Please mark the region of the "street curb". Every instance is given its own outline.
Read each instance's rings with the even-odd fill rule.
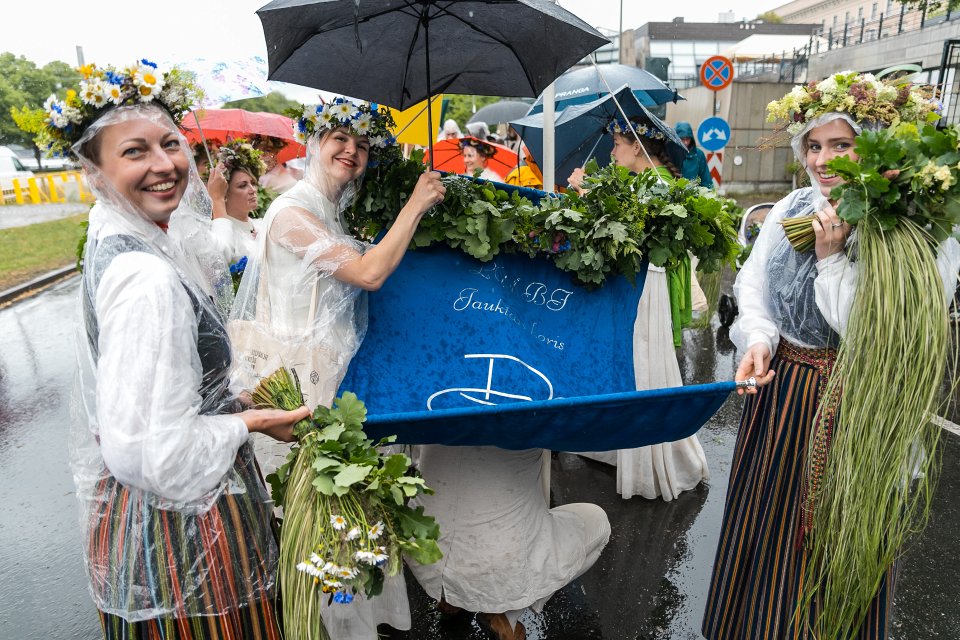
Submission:
[[[37,289],[39,289],[59,280],[67,277],[76,272],[76,266],[72,265],[60,269],[49,272],[44,275],[17,286],[0,292],[0,306],[13,301]]]

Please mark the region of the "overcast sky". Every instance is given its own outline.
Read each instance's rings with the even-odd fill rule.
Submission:
[[[81,44],[87,62],[121,65],[142,57],[160,61],[186,60],[197,57],[213,57],[227,61],[265,54],[262,27],[254,12],[267,2],[263,0],[163,0],[155,2],[137,2],[129,0],[41,0],[13,0],[2,3],[0,33],[0,52],[10,51],[42,65],[54,59],[76,64],[76,46]],[[777,2],[758,10],[759,3],[745,0],[683,0],[673,4],[638,0],[623,0],[623,29],[636,28],[649,21],[667,21],[682,15],[687,21],[714,22],[721,11],[733,11],[738,19],[755,17],[758,13],[782,3]],[[560,0],[559,4],[593,26],[616,31],[619,24],[620,0]]]

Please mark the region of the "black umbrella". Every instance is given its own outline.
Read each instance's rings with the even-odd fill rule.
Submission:
[[[521,118],[526,115],[530,108],[530,104],[524,102],[507,100],[487,105],[477,110],[468,121],[467,124],[478,122],[489,124],[493,124],[506,123]]]
[[[674,90],[648,71],[633,66],[621,64],[603,64],[567,71],[554,82],[556,109],[562,109],[569,105],[590,102],[609,94],[610,90],[628,84],[642,105],[650,107],[685,99]],[[542,95],[530,110],[531,115],[543,110]]]
[[[536,97],[559,75],[608,40],[577,17],[547,0],[276,0],[256,11],[263,25],[268,54],[268,78],[323,89],[404,109],[442,92],[504,96]]]

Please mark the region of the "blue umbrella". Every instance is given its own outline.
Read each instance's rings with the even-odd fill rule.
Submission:
[[[640,103],[647,107],[651,107],[677,101],[684,98],[654,75],[637,67],[621,64],[605,64],[586,67],[569,71],[558,78],[554,82],[557,110],[576,104],[591,102],[609,94],[610,89],[626,85],[632,89]],[[530,115],[541,112],[543,108],[542,94],[527,114]]]
[[[613,139],[605,129],[612,119],[624,117],[615,103],[619,102],[626,116],[632,120],[638,120],[650,128],[654,128],[663,133],[666,138],[668,150],[675,156],[683,153],[683,143],[672,129],[643,106],[629,86],[625,85],[616,90],[613,94],[588,103],[568,106],[559,113],[555,121],[555,142],[556,176],[563,181],[575,168],[583,166],[592,156],[602,166],[609,164],[613,145]],[[542,162],[543,154],[542,133],[544,116],[541,112],[510,123],[517,131],[538,163]]]

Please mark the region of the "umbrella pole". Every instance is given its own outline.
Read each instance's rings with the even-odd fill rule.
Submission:
[[[432,93],[430,77],[431,77],[430,68],[429,53],[430,49],[429,44],[429,20],[426,15],[429,5],[425,3],[424,8],[424,13],[421,18],[422,23],[424,27],[425,47],[425,59],[427,91],[427,110],[428,128],[429,170],[434,171],[434,155],[433,140],[434,130],[432,116]]]
[[[203,143],[203,147],[208,160],[208,165],[212,171],[214,167],[214,164],[208,147],[208,143],[206,139],[198,118],[196,111],[193,111],[194,118]]]

